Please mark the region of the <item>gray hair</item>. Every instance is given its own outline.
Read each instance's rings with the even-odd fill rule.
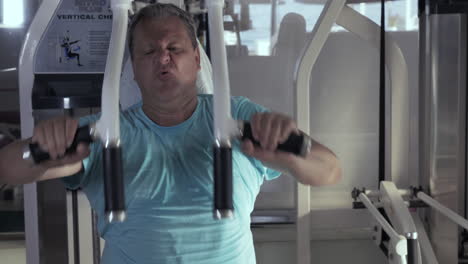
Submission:
[[[189,13],[183,10],[172,4],[155,3],[157,4],[150,4],[143,8],[132,17],[129,27],[129,30],[128,34],[129,38],[128,42],[130,54],[131,58],[133,58],[134,38],[134,32],[136,27],[138,23],[144,19],[158,19],[171,17],[175,17],[179,18],[184,25],[191,40],[194,50],[198,45],[195,30],[195,25],[194,21]]]

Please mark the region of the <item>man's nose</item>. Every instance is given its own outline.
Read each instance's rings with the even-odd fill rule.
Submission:
[[[170,59],[170,55],[169,51],[165,50],[164,50],[159,53],[159,57],[158,59],[160,64],[165,64],[169,63]]]

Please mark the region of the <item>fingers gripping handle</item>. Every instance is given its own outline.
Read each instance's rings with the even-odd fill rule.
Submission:
[[[285,142],[278,145],[277,149],[285,152],[289,152],[299,156],[305,157],[310,150],[311,144],[311,140],[308,136],[303,133],[299,134],[291,133],[288,138]],[[248,139],[252,141],[254,145],[260,146],[260,142],[254,139],[251,126],[249,122],[243,122],[241,129],[242,131],[242,135],[241,139],[243,140]]]
[[[23,152],[23,159],[32,161],[37,164],[45,161],[50,160],[50,156],[48,152],[44,151],[40,148],[39,144],[35,143],[31,143]],[[77,129],[75,136],[71,145],[66,149],[65,154],[74,153],[79,143],[85,143],[90,144],[93,140],[91,133],[91,129],[89,125],[87,125]]]
[[[122,158],[120,146],[114,144],[104,148],[103,153],[105,204],[106,217],[108,222],[120,222],[124,221],[126,217],[125,208],[125,201],[123,179]],[[69,148],[66,149],[66,154],[74,153],[79,143],[90,143],[94,141],[92,134],[93,134],[91,126],[87,125],[77,129],[75,136],[72,143]],[[50,154],[40,149],[39,145],[35,143],[30,143],[23,153],[23,159],[30,160],[36,164],[46,161],[50,159]]]

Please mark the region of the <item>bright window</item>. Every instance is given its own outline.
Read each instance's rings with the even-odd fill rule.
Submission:
[[[234,31],[225,30],[225,44],[234,46],[239,44],[247,47],[249,55],[266,56],[271,55],[271,43],[274,38],[272,33],[276,33],[282,20],[285,15],[292,12],[302,15],[306,21],[306,31],[311,32],[320,15],[324,6],[325,0],[272,0],[277,2],[276,7],[276,15],[272,16],[273,11],[272,4],[265,1],[255,0],[247,0],[248,2],[253,1],[248,5],[251,28],[242,30],[239,35]],[[386,2],[386,29],[389,31],[413,31],[418,30],[417,1],[413,0],[395,0],[397,1]],[[362,3],[348,5],[380,25],[380,3]],[[239,4],[234,5],[234,12],[238,14],[242,12]],[[332,31],[340,31],[345,30],[341,27],[336,25],[332,29]],[[226,21],[231,21],[230,17],[226,16]],[[274,24],[273,29],[272,31],[272,22]]]
[[[11,28],[22,27],[24,24],[24,0],[0,0],[0,27],[6,27]]]
[[[414,31],[418,30],[418,26],[417,1],[411,0],[400,0],[396,1],[392,1],[386,2],[386,30],[391,31]],[[380,15],[381,9],[380,3],[363,3],[361,4],[355,4],[349,5],[353,8],[362,14],[368,17],[376,23],[380,25]]]

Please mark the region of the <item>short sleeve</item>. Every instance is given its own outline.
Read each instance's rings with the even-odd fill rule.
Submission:
[[[236,96],[231,98],[232,115],[235,120],[243,120],[250,121],[251,117],[256,113],[261,112],[269,112],[268,109],[260,105],[254,103],[248,99],[240,96]],[[254,158],[249,157],[249,158],[263,177],[267,180],[272,180],[278,178],[281,174],[281,172],[272,169],[264,166],[262,162]]]
[[[66,188],[70,189],[74,189],[83,188],[86,186],[90,179],[91,170],[93,172],[93,167],[99,165],[99,160],[101,156],[100,153],[101,144],[98,142],[94,142],[90,144],[90,155],[82,161],[83,167],[81,171],[76,174],[62,178]],[[99,115],[90,115],[92,116],[87,116],[79,119],[79,127],[98,121]]]

